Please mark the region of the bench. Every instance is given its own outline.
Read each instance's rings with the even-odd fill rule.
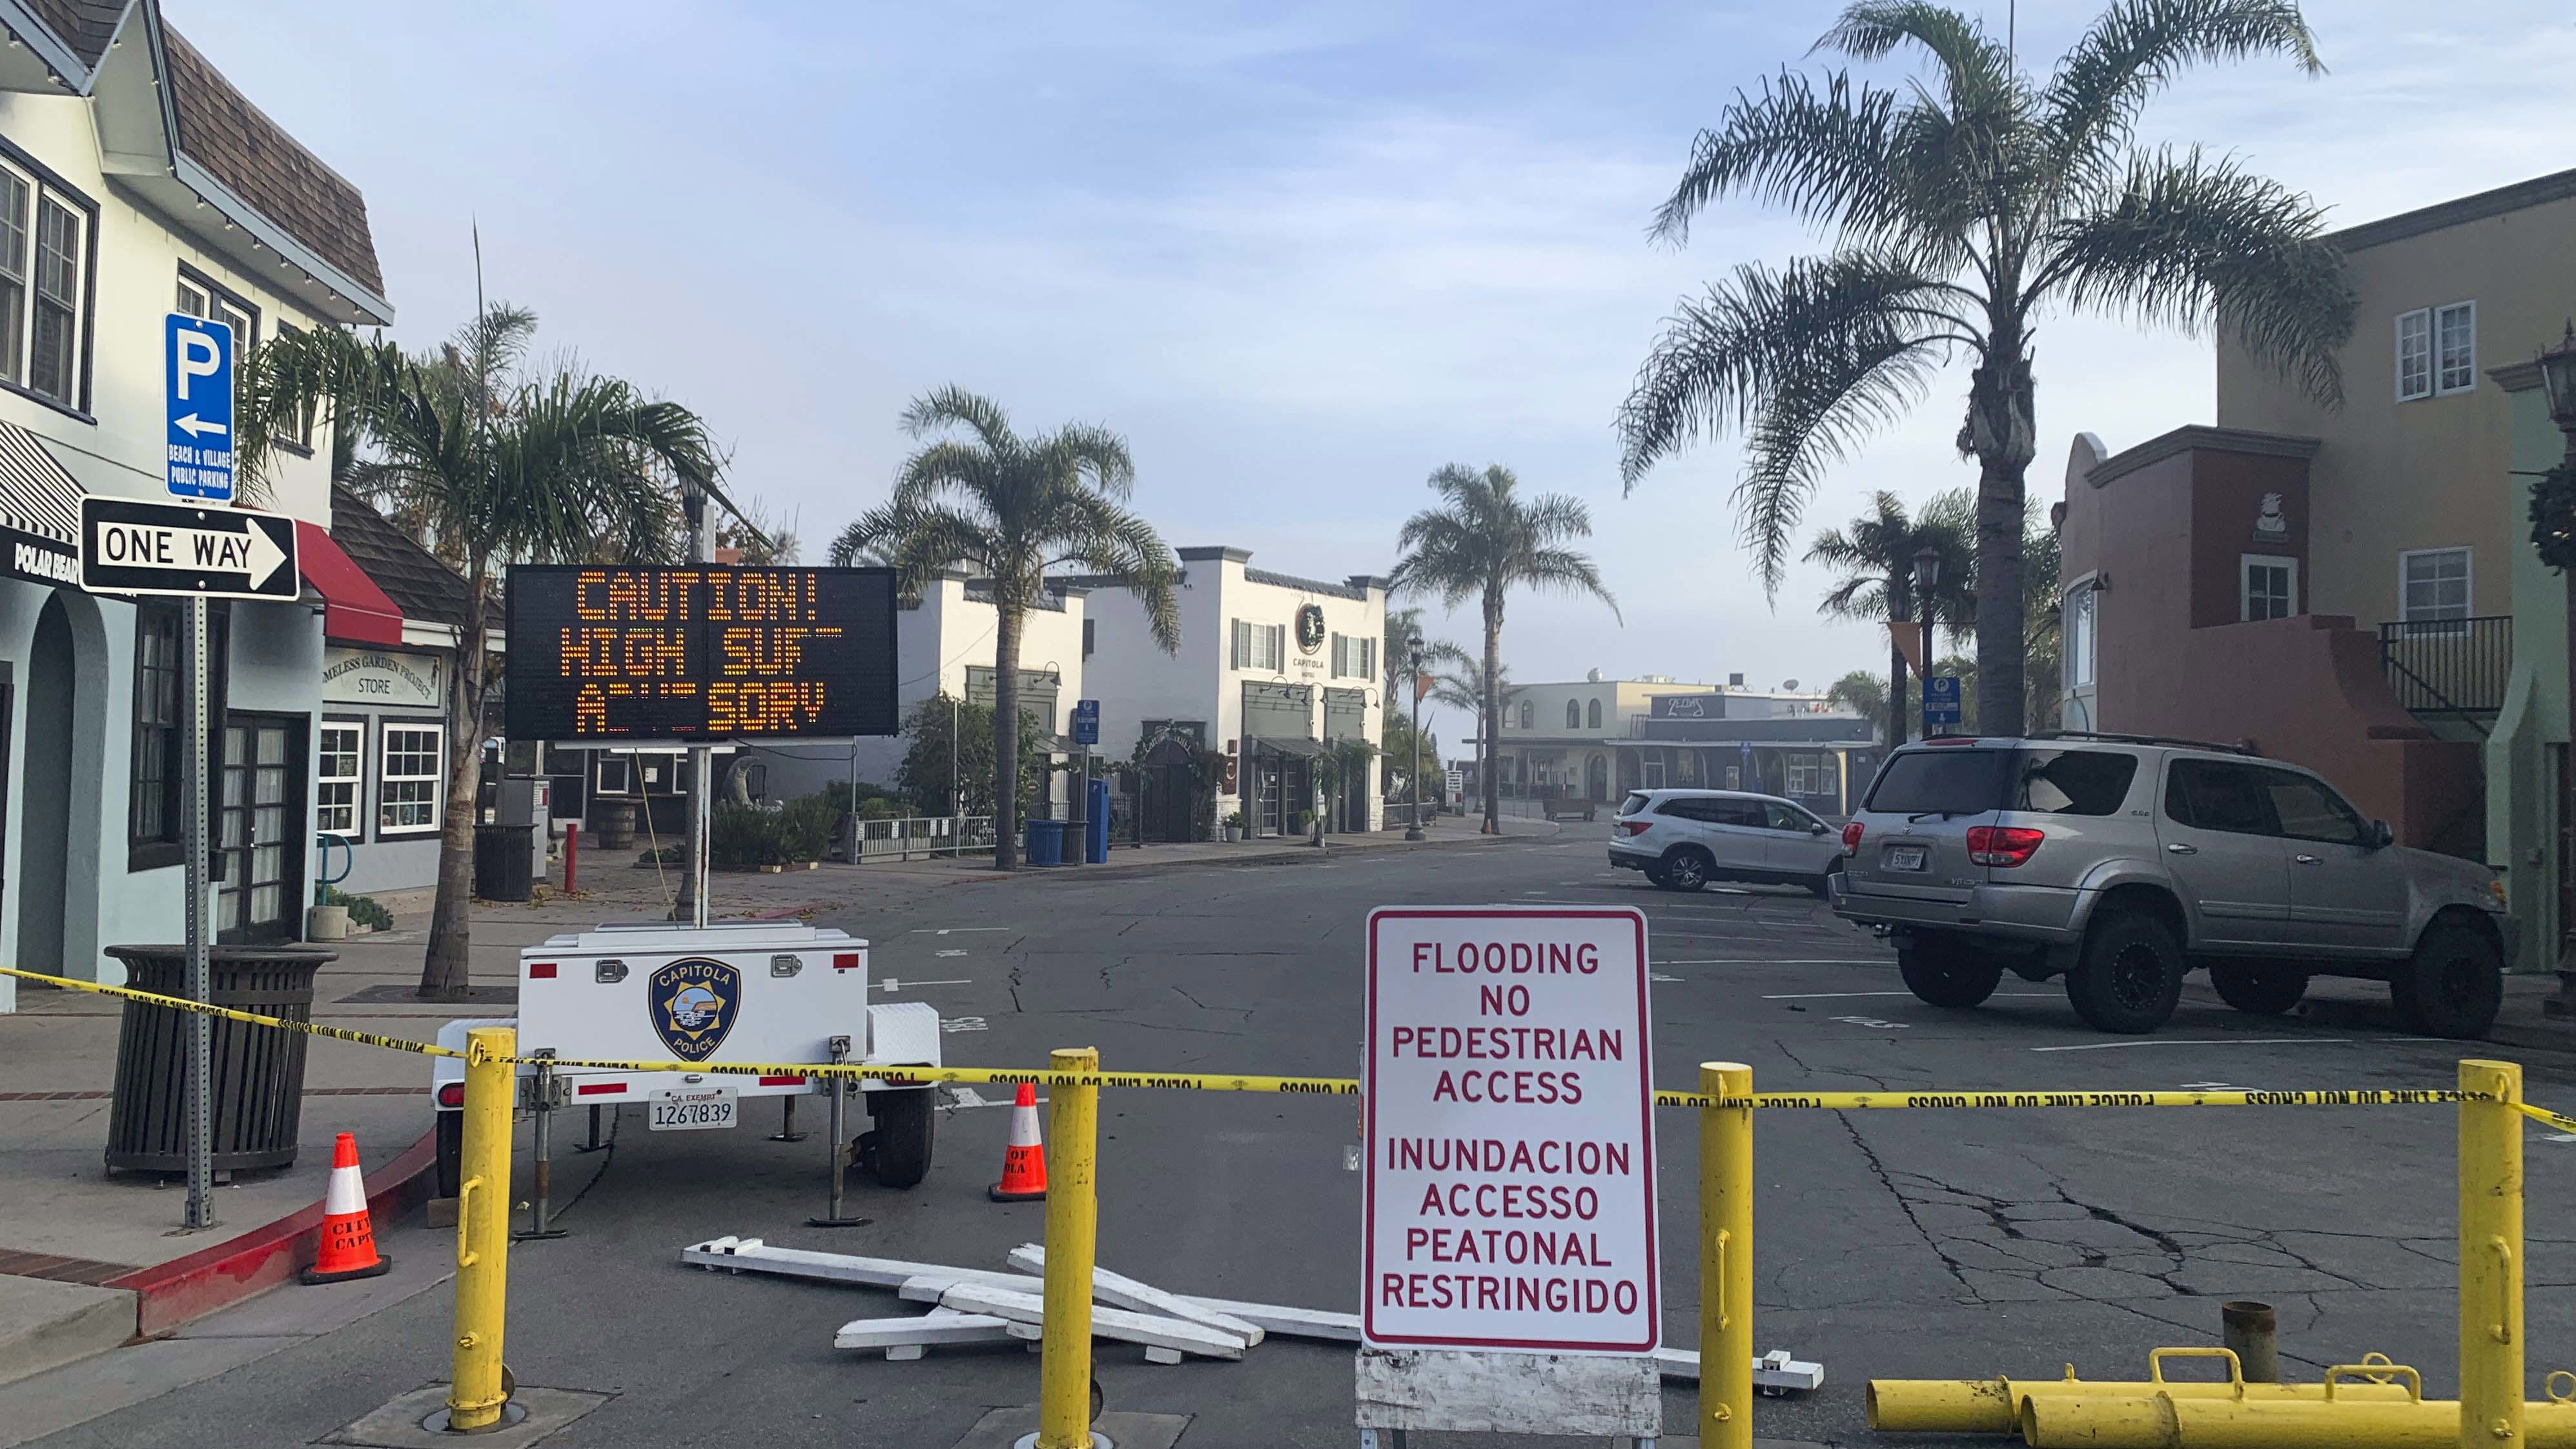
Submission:
[[[1567,818],[1578,818],[1589,823],[1596,819],[1597,803],[1588,798],[1574,795],[1549,796],[1544,802],[1543,809],[1545,818],[1551,821]]]

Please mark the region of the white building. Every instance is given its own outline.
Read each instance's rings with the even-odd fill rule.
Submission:
[[[922,703],[940,694],[990,708],[997,696],[994,661],[999,621],[986,581],[952,569],[928,581],[918,602],[901,604],[897,616],[898,716],[908,722]],[[1054,737],[1068,734],[1071,708],[1083,692],[1087,589],[1052,583],[1040,603],[1023,613],[1018,706]],[[827,743],[746,746],[746,754],[766,767],[765,798],[784,799],[819,792],[836,780],[891,784],[909,741],[902,736],[862,739],[846,745]],[[1059,806],[1065,798],[1066,781],[1058,779],[1052,795]],[[1022,760],[1024,775],[1045,762]]]
[[[1143,832],[1147,840],[1200,839],[1189,796],[1186,740],[1228,758],[1215,794],[1218,819],[1239,810],[1253,835],[1294,834],[1299,813],[1321,809],[1318,760],[1330,755],[1345,780],[1328,827],[1343,831],[1375,830],[1380,824],[1379,774],[1372,760],[1381,738],[1386,580],[1357,574],[1337,584],[1251,568],[1247,549],[1207,547],[1179,549],[1181,644],[1176,656],[1157,646],[1138,600],[1102,579],[1071,580],[1090,589],[1086,692],[1101,701],[1101,753],[1124,760],[1149,743],[1141,764]]]
[[[1826,815],[1846,813],[1853,790],[1866,785],[1877,759],[1872,722],[1829,705],[1821,693],[1743,688],[1740,680],[1719,686],[1680,682],[1661,674],[1630,680],[1605,680],[1596,673],[1585,681],[1514,685],[1505,693],[1497,753],[1499,794],[1603,805],[1634,789],[1679,786],[1753,790],[1790,797]]]
[[[186,664],[177,606],[81,593],[73,581],[79,494],[164,497],[163,316],[175,309],[226,319],[244,344],[286,328],[390,322],[361,194],[275,125],[163,21],[156,0],[0,4],[0,357],[0,719],[9,758],[0,817],[0,936],[16,965],[88,978],[120,976],[104,945],[179,940],[183,923],[179,728]],[[216,836],[226,872],[216,919],[228,940],[298,936],[310,893],[313,796],[329,590],[312,590],[297,604],[236,604],[219,612],[215,703],[223,722]],[[332,562],[328,427],[317,426],[281,453],[264,504],[297,517],[308,582]],[[0,980],[0,1010],[15,1002]]]

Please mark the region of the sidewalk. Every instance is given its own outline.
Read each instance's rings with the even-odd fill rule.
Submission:
[[[0,1384],[172,1328],[291,1279],[307,1261],[336,1133],[356,1133],[382,1240],[427,1190],[431,1120],[425,1057],[323,1038],[309,1038],[299,1157],[290,1169],[240,1174],[217,1187],[214,1229],[184,1231],[185,1184],[142,1173],[110,1177],[102,1166],[122,1002],[21,983],[16,1015],[0,1015],[0,1253]],[[474,907],[470,1004],[424,1002],[414,994],[426,937],[426,914],[397,917],[395,929],[341,943],[318,975],[313,1021],[410,1040],[432,1040],[440,1024],[462,1015],[508,1015],[515,1007],[518,951],[559,932],[667,915],[678,877],[621,853],[581,859],[574,896]],[[711,883],[715,919],[779,918],[833,913],[865,931],[865,916],[955,886],[1027,889],[1114,873],[1294,864],[1355,854],[1489,846],[1556,835],[1551,823],[1506,817],[1501,836],[1478,836],[1474,821],[1444,816],[1424,842],[1407,843],[1399,832],[1333,837],[1321,853],[1303,840],[1114,847],[1107,865],[994,872],[987,857],[825,866],[795,873],[720,872]]]

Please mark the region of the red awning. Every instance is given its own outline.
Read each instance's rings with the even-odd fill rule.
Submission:
[[[403,612],[319,526],[298,519],[296,525],[299,570],[304,580],[323,596],[326,638],[337,641],[393,647],[402,645]]]

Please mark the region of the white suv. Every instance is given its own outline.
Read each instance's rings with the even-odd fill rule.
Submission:
[[[1767,795],[1703,789],[1655,789],[1630,792],[1622,802],[1611,829],[1608,856],[1613,867],[1641,870],[1656,887],[1695,892],[1712,880],[1793,884],[1824,897],[1830,875],[1843,868],[1842,842],[1827,823],[1795,802]]]

